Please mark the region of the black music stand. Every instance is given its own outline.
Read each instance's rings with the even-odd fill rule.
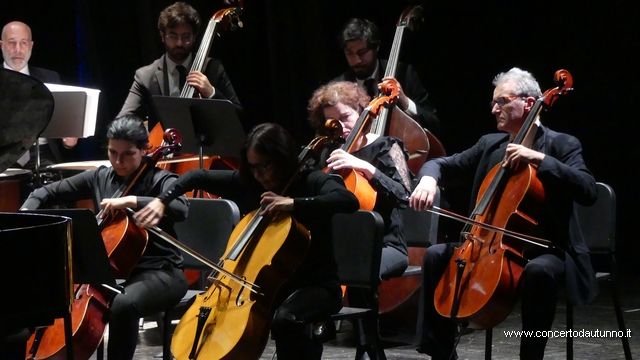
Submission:
[[[200,168],[203,169],[203,155],[211,155],[233,157],[238,157],[244,142],[245,134],[234,106],[229,100],[211,99],[184,98],[164,96],[152,96],[151,100],[158,119],[164,129],[175,128],[181,133],[183,141],[181,153],[199,153]]]
[[[122,287],[116,283],[113,269],[111,267],[101,234],[96,221],[95,214],[89,209],[38,209],[23,212],[29,213],[54,215],[72,218],[72,255],[73,279],[75,284],[100,284],[117,293],[122,293]]]

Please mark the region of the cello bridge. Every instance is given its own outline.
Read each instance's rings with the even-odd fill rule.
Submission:
[[[466,240],[470,240],[475,242],[479,242],[482,244],[486,243],[484,242],[486,241],[482,239],[469,232],[462,232],[461,234],[465,239]]]

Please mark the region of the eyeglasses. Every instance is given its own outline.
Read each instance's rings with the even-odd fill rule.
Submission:
[[[268,162],[266,163],[262,163],[254,164],[248,163],[249,170],[253,172],[256,172],[264,174],[265,173],[269,170],[269,167],[274,163],[272,162]]]
[[[492,109],[496,104],[500,107],[502,107],[509,103],[514,99],[519,98],[525,98],[525,97],[518,95],[510,95],[506,96],[500,97],[494,100],[490,103]]]
[[[187,44],[191,43],[192,39],[192,34],[190,33],[177,34],[173,33],[166,34],[166,38],[174,42],[177,42],[179,38],[180,39],[182,43]]]

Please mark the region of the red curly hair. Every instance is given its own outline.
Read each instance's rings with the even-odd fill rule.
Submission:
[[[309,123],[320,133],[324,133],[324,125],[326,120],[323,112],[324,108],[341,103],[354,109],[359,113],[363,111],[365,107],[369,104],[370,98],[364,89],[354,82],[341,81],[339,82],[331,82],[317,89],[313,94],[309,102],[308,108],[309,114]]]

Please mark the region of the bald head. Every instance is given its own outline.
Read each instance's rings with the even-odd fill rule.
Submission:
[[[20,71],[27,65],[30,58],[33,45],[31,30],[29,26],[24,23],[17,21],[6,24],[3,28],[0,46],[4,60],[10,68],[16,71]]]

